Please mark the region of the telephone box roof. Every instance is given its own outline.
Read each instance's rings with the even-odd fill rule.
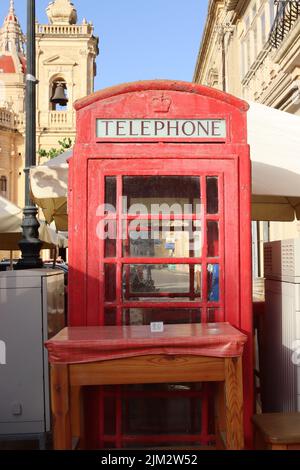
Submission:
[[[243,111],[247,111],[249,107],[248,103],[227,93],[208,87],[190,82],[166,80],[147,80],[145,81],[140,81],[123,84],[103,89],[96,92],[75,102],[74,106],[77,111],[99,101],[107,99],[115,96],[124,94],[150,90],[157,90],[174,91],[201,95],[226,103]]]

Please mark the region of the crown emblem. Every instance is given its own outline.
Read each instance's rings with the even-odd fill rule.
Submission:
[[[169,112],[172,102],[172,101],[170,98],[163,95],[155,97],[152,100],[153,110],[156,112],[165,113]]]

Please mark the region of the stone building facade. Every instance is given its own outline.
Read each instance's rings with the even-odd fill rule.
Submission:
[[[98,39],[93,34],[93,25],[85,19],[79,24],[77,20],[77,13],[75,7],[67,0],[57,0],[50,3],[47,9],[49,24],[45,25],[41,24],[36,24],[37,62],[37,72],[39,83],[37,94],[37,146],[46,150],[57,145],[58,140],[68,136],[74,142],[76,125],[73,104],[76,100],[94,92],[94,78],[96,74],[96,58],[98,54]],[[64,83],[64,89],[68,102],[66,106],[55,106],[51,101],[59,82]]]
[[[193,78],[195,82],[214,87],[251,101],[256,101],[283,111],[300,115],[300,2],[286,2],[270,0],[209,0],[207,17]],[[273,240],[300,237],[300,222],[290,223],[273,222],[267,225],[260,223],[253,229],[258,238],[260,245],[267,239]],[[257,273],[262,275],[262,268],[258,262]]]
[[[54,0],[47,7],[48,24],[36,23],[37,78],[39,82],[37,89],[37,150],[43,149],[58,148],[58,141],[69,137],[74,143],[76,126],[73,105],[76,100],[94,92],[94,79],[96,72],[96,58],[99,52],[98,47],[98,38],[94,36],[93,24],[84,19],[78,24],[76,7],[68,0]],[[26,62],[25,37],[22,31],[14,6],[14,0],[9,0],[8,13],[0,30],[0,194],[22,207],[24,199],[24,182],[23,171],[25,159],[25,96]],[[57,105],[52,102],[58,85],[62,87],[67,98],[66,106]],[[38,162],[43,163],[43,159],[37,158]]]
[[[25,128],[24,121],[24,107],[25,85],[26,61],[24,51],[24,37],[17,17],[15,13],[14,2],[11,0],[8,13],[0,30],[0,194],[10,199],[14,202],[18,202],[19,188],[24,186],[24,182],[22,169],[24,164],[24,132]]]

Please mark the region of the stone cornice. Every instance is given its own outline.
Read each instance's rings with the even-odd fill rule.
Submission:
[[[218,9],[223,8],[225,15],[227,11],[231,11],[233,14],[231,21],[232,25],[239,19],[247,7],[251,0],[209,0],[208,12],[203,34],[202,39],[200,46],[194,73],[193,81],[198,82],[200,78],[201,74],[201,70],[205,62],[205,58],[210,47],[210,42],[211,44],[214,29],[216,24],[217,14]]]
[[[225,5],[228,11],[233,10],[235,9],[239,1],[240,0],[226,0],[226,1]]]
[[[224,5],[224,0],[209,0],[208,11],[206,21],[198,54],[194,74],[193,81],[199,83],[199,78],[201,71],[201,67],[205,60],[205,56],[207,53],[208,48],[214,28],[216,17],[216,12],[220,6]]]
[[[250,2],[252,0],[225,0],[225,6],[228,12],[229,11],[233,11],[238,15],[242,14],[241,13]]]

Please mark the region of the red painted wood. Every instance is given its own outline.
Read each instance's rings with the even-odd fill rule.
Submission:
[[[201,176],[201,187],[202,191],[201,198],[203,206],[203,221],[204,225],[203,238],[203,250],[202,255],[203,253],[202,268],[202,283],[203,297],[205,301],[205,305],[202,308],[203,313],[202,316],[202,321],[206,322],[207,318],[207,307],[206,303],[208,299],[208,291],[207,270],[208,264],[206,260],[207,252],[206,254],[207,246],[207,232],[206,228],[207,220],[206,216],[207,210],[207,205],[206,176]],[[202,410],[202,419],[206,414],[205,410]],[[205,402],[203,408],[206,408],[206,404]],[[202,420],[202,425],[206,422]]]
[[[252,442],[251,418],[253,411],[252,314],[251,234],[250,225],[251,168],[247,140],[247,103],[217,90],[190,83],[171,81],[147,81],[126,84],[100,91],[77,102],[77,138],[70,170],[69,197],[69,261],[70,271],[69,294],[69,320],[71,326],[104,324],[104,307],[116,309],[116,324],[123,324],[122,308],[156,308],[164,310],[172,308],[203,309],[202,321],[207,321],[206,311],[210,308],[218,308],[217,321],[228,321],[248,335],[248,341],[244,356],[244,399],[246,444],[250,447]],[[220,265],[220,302],[208,302],[207,298],[192,300],[185,294],[183,303],[170,296],[169,301],[158,302],[165,296],[160,293],[150,302],[134,301],[134,297],[129,294],[129,285],[126,280],[126,295],[123,299],[121,273],[123,264],[164,264],[165,259],[129,258],[128,250],[123,257],[121,240],[117,241],[116,255],[104,259],[104,243],[95,236],[97,225],[102,217],[96,215],[97,208],[104,199],[104,177],[116,175],[117,180],[117,194],[122,196],[122,175],[168,175],[197,176],[201,178],[202,201],[205,209],[204,180],[207,175],[219,177],[219,213],[212,215],[204,214],[202,220],[206,222],[210,220],[219,221],[219,259],[209,259],[206,248],[200,258],[172,259],[173,264],[202,264],[204,293],[208,291],[206,265],[218,261]],[[106,142],[96,138],[96,118],[107,119],[111,118],[186,119],[224,118],[227,122],[227,139],[202,142],[187,138],[175,142],[148,138],[148,142],[129,139],[116,142]],[[105,301],[104,272],[105,263],[117,266],[116,301]],[[109,441],[119,445],[133,440],[122,433],[122,417],[119,393],[116,408],[116,436],[109,437]],[[93,442],[103,444],[107,437],[103,422],[97,423],[95,418],[92,428]],[[116,214],[110,216],[117,221],[119,236],[122,229],[122,220],[132,220],[130,216],[122,213],[119,205]],[[170,106],[165,111],[153,105],[160,99],[167,99]],[[208,442],[211,437],[206,429],[202,429],[200,442]],[[189,436],[170,436],[172,442],[189,441]],[[207,406],[202,417],[203,426],[207,428],[209,419]],[[152,437],[153,442],[166,442],[166,437]],[[97,412],[104,409],[104,392]],[[146,442],[141,435],[132,438],[137,442]],[[204,232],[204,243],[207,247],[206,226]],[[190,443],[198,438],[190,435]],[[195,276],[191,270],[191,279]],[[195,218],[187,215],[186,219]]]
[[[122,260],[121,262],[122,254],[122,224],[123,222],[120,216],[122,213],[122,204],[121,200],[123,192],[122,190],[123,186],[122,180],[122,176],[118,174],[117,179],[117,214],[119,214],[119,219],[117,225],[117,231],[118,235],[117,240],[117,278],[116,282],[117,318],[117,325],[122,325],[122,306],[121,308],[122,300]],[[120,405],[117,409],[117,420],[121,420],[120,416],[118,416],[118,412],[121,413],[121,408]],[[101,304],[99,308],[103,308]]]
[[[213,442],[215,437],[214,435],[204,434],[191,435],[187,434],[172,434],[172,436],[168,435],[141,435],[143,434],[135,435],[125,435],[123,434],[120,441],[117,440],[115,436],[108,435],[104,436],[104,441],[108,443],[115,443],[116,448],[121,447],[116,444],[119,442],[122,444],[156,444],[161,445],[165,443],[172,442],[188,444],[198,443],[200,445],[208,444],[209,442]]]
[[[253,327],[252,304],[252,282],[249,282],[249,278],[252,279],[252,251],[251,253],[252,242],[250,224],[246,223],[241,223],[245,220],[251,220],[251,187],[252,183],[251,174],[251,164],[249,147],[246,148],[242,147],[240,151],[241,158],[240,159],[240,192],[239,196],[240,200],[240,245],[242,248],[240,252],[240,267],[241,277],[240,282],[241,286],[240,305],[240,328],[248,337],[248,341],[244,353],[244,367],[243,372],[244,390],[247,391],[247,399],[244,404],[245,428],[245,434],[247,437],[246,443],[250,448],[253,444],[251,419],[254,412],[254,379],[253,374],[254,366],[253,359],[254,355],[253,348]]]

